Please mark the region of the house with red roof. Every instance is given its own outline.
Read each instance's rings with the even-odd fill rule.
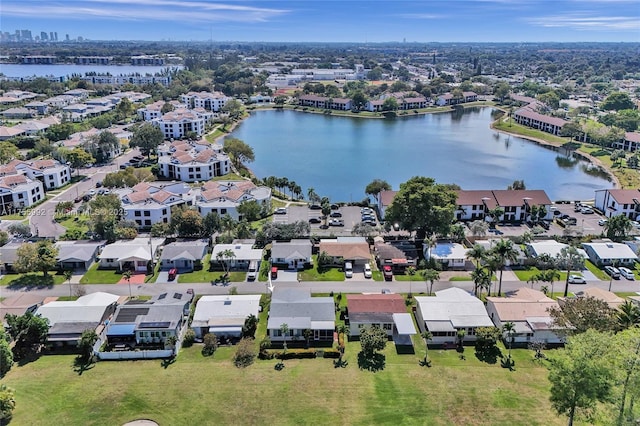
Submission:
[[[171,216],[171,208],[177,206],[192,204],[194,197],[189,186],[181,182],[172,184],[150,184],[145,182],[141,182],[132,188],[120,189],[115,192],[120,196],[125,220],[133,221],[137,224],[138,228],[148,229],[155,223],[169,223]]]
[[[209,212],[214,212],[221,216],[227,214],[237,220],[242,220],[236,208],[243,202],[248,201],[255,201],[269,211],[271,207],[271,189],[265,186],[256,186],[252,181],[210,181],[205,183],[196,194],[195,201],[198,211],[202,216],[206,216]]]
[[[407,311],[404,298],[398,294],[347,294],[347,313],[350,331],[350,336],[355,337],[359,336],[361,328],[370,327],[377,327],[386,331],[388,336],[398,343],[405,345],[411,345],[411,335],[416,334],[416,330],[414,325],[412,316]]]

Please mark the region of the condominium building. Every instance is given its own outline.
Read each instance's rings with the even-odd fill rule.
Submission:
[[[148,229],[155,223],[169,223],[171,218],[171,208],[175,206],[184,205],[191,205],[194,197],[190,195],[191,188],[182,182],[165,185],[161,184],[150,184],[145,182],[141,182],[132,188],[117,190],[116,193],[120,196],[125,220],[135,221],[138,227]]]
[[[200,190],[199,194],[196,194],[196,203],[198,211],[204,216],[210,212],[214,212],[220,215],[227,214],[239,221],[241,218],[236,208],[244,201],[255,201],[266,208],[270,210],[271,194],[271,189],[263,186],[258,187],[250,181],[211,181],[205,183]]]
[[[176,142],[166,143],[158,147],[158,164],[160,171],[160,175],[170,179],[180,180],[186,182],[207,181],[217,176],[222,176],[228,174],[231,169],[229,157],[222,150],[221,145],[211,144],[205,141],[201,142],[174,141]]]
[[[164,114],[159,118],[153,120],[152,122],[161,129],[164,135],[165,139],[180,139],[186,137],[189,133],[193,132],[199,137],[204,134],[206,125],[213,117],[213,113],[200,108],[193,109],[178,109]]]
[[[200,92],[190,92],[180,96],[180,100],[190,108],[202,108],[208,111],[218,112],[223,108],[227,101],[231,99],[220,92],[206,92],[202,91]]]

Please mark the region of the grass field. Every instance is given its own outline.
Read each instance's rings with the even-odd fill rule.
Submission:
[[[61,284],[65,281],[63,274],[59,274],[55,271],[49,271],[47,278],[41,273],[11,274],[4,275],[0,280],[0,286],[27,287],[36,287],[49,286],[57,284]]]
[[[114,270],[102,270],[98,269],[98,263],[96,263],[90,267],[90,268],[83,276],[80,281],[81,284],[115,284],[122,278],[122,274]]]
[[[476,359],[471,348],[466,348],[464,361],[455,351],[428,351],[434,365],[430,368],[418,366],[418,362],[424,355],[424,344],[419,344],[414,355],[397,355],[393,344],[387,345],[385,369],[375,373],[359,370],[357,364],[358,342],[348,342],[346,353],[347,368],[335,368],[331,359],[286,360],[283,371],[274,370],[276,360],[260,361],[246,369],[236,369],[231,362],[233,348],[221,347],[212,359],[202,357],[199,346],[182,350],[175,363],[163,366],[161,360],[139,361],[101,362],[80,374],[73,370],[73,355],[45,356],[32,363],[13,367],[2,382],[15,389],[17,402],[12,425],[115,425],[142,418],[152,419],[162,425],[223,424],[338,425],[398,425],[561,425],[567,421],[552,412],[548,399],[547,369],[532,360],[532,352],[525,350],[513,350],[517,370],[511,372],[495,364],[485,364]]]

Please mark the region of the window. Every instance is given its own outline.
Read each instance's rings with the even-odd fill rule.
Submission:
[[[144,216],[146,217],[150,217],[150,211],[144,211]]]
[[[139,217],[141,216],[141,212],[139,211],[135,211],[134,214],[134,216]]]
[[[166,208],[162,210],[162,214],[165,215],[167,214],[167,209]]]
[[[151,226],[151,220],[145,220],[145,226]]]
[[[221,208],[220,210],[220,214],[225,214],[227,213],[227,209],[225,208]]]
[[[393,329],[393,325],[389,323],[385,323],[384,325],[383,323],[383,329],[387,331],[389,331]]]

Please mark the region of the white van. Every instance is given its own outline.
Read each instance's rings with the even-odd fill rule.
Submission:
[[[250,262],[248,269],[247,278],[248,281],[254,281],[256,280],[259,268],[259,262],[254,260]]]
[[[353,267],[351,262],[345,262],[344,269],[346,279],[347,278],[352,278],[353,276]]]
[[[630,280],[634,280],[635,278],[633,271],[625,267],[619,267],[618,269],[621,275],[627,279]]]

